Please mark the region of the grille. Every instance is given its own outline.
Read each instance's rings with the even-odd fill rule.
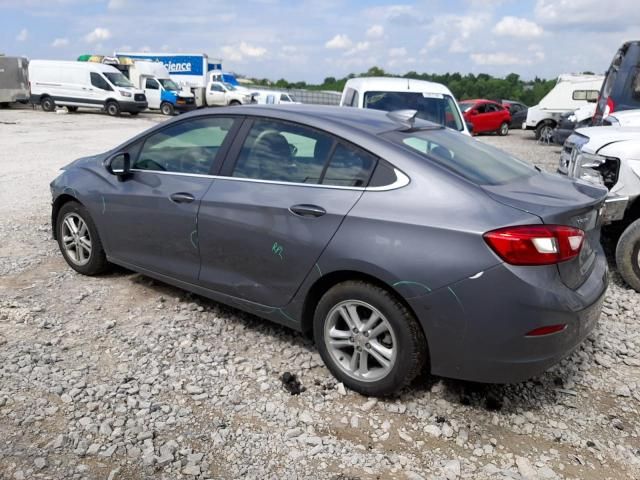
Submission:
[[[134,94],[134,100],[137,101],[146,101],[146,96],[143,94]]]

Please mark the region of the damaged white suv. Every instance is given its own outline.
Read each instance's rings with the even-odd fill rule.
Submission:
[[[559,173],[604,185],[610,190],[602,216],[603,223],[618,225],[622,232],[616,245],[616,262],[618,270],[624,279],[631,287],[640,293],[640,127],[610,126],[579,128],[565,141],[561,155]],[[608,125],[617,125],[614,121]]]

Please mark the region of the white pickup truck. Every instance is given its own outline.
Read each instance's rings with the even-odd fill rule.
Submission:
[[[206,103],[210,106],[229,106],[247,104],[252,103],[252,95],[248,93],[246,89],[241,90],[228,83],[214,81],[208,83],[206,93]]]
[[[609,224],[621,233],[616,245],[616,262],[619,273],[631,287],[640,293],[640,126],[614,126],[623,125],[621,117],[628,117],[630,123],[638,117],[630,113],[626,115],[621,115],[615,120],[611,118],[607,119],[610,126],[591,127],[578,129],[564,142],[558,172],[566,175],[606,186],[610,190],[602,216],[603,223]]]

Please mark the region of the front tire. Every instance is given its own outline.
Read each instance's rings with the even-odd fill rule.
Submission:
[[[390,292],[378,286],[361,281],[349,281],[336,285],[326,292],[317,305],[314,317],[314,337],[321,357],[333,375],[347,387],[364,395],[385,396],[394,394],[407,385],[422,371],[427,358],[427,343],[421,328],[413,314]]]
[[[108,266],[105,252],[93,220],[85,207],[78,202],[72,201],[63,205],[58,213],[56,221],[56,234],[59,247],[63,256],[70,267],[82,274],[90,276],[100,274],[107,270]]]
[[[67,106],[67,110],[72,113],[73,113],[77,112],[78,108],[77,106]]]
[[[616,249],[616,262],[618,270],[625,281],[636,291],[640,293],[640,218],[629,225],[622,234],[619,239]]]
[[[41,99],[41,106],[44,112],[52,112],[54,111],[56,107],[55,102],[51,97],[45,97]]]
[[[174,115],[174,108],[172,104],[167,102],[163,102],[160,107],[161,113],[164,115],[170,116]]]
[[[509,126],[507,122],[503,122],[500,127],[498,131],[498,133],[500,136],[504,136],[508,135],[509,130]]]
[[[236,100],[232,100],[229,104],[229,106],[237,106],[241,105],[241,102],[240,102]]]
[[[105,109],[108,115],[114,117],[116,117],[120,115],[120,107],[118,103],[114,101],[111,101],[106,104]]]

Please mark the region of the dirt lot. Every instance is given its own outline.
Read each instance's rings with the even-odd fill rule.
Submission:
[[[121,269],[99,278],[81,277],[66,266],[50,234],[49,183],[59,168],[75,158],[103,151],[162,120],[160,116],[110,118],[104,115],[85,113],[58,115],[26,110],[0,110],[0,429],[0,479],[75,478],[97,479],[254,478],[411,479],[430,478],[621,479],[640,478],[640,296],[623,285],[615,271],[598,330],[569,358],[539,378],[512,386],[489,386],[425,377],[394,400],[376,401],[345,390],[328,374],[313,346],[299,334]],[[514,131],[507,137],[484,136],[479,138],[552,171],[557,165],[559,147],[538,145],[530,132]],[[306,390],[297,396],[283,389],[280,377],[286,371],[297,374]]]

